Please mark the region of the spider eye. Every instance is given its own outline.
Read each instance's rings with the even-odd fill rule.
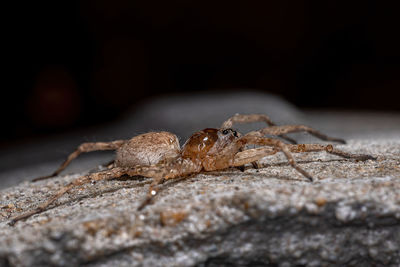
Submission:
[[[237,131],[233,131],[233,135],[236,137],[238,137]]]
[[[230,130],[226,129],[221,132],[225,135],[226,135],[230,132],[228,131]]]

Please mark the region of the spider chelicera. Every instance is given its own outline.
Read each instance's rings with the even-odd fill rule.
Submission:
[[[51,204],[73,188],[92,182],[116,178],[124,175],[149,177],[153,179],[145,199],[138,207],[138,210],[142,209],[151,202],[158,192],[160,184],[166,180],[188,176],[199,172],[221,170],[231,167],[241,167],[246,164],[253,163],[266,156],[281,152],[285,155],[290,165],[310,181],[313,182],[313,177],[299,166],[293,158],[292,153],[325,151],[346,158],[351,158],[359,160],[376,159],[370,155],[352,154],[336,149],[332,145],[314,144],[298,144],[285,134],[300,132],[307,132],[322,140],[345,143],[343,139],[333,138],[304,125],[296,125],[276,126],[267,115],[259,114],[241,115],[237,114],[224,122],[220,129],[208,128],[194,133],[181,148],[177,136],[168,132],[150,132],[136,136],[129,140],[119,140],[108,142],[82,143],[52,175],[37,178],[33,181],[46,179],[56,176],[69,165],[71,161],[82,153],[103,150],[116,150],[116,159],[109,165],[107,170],[88,174],[78,178],[62,188],[46,201],[33,210],[24,213],[11,219],[10,224],[42,212],[48,208]],[[242,135],[231,128],[235,123],[265,122],[268,127]],[[246,145],[256,145],[256,148],[246,149]],[[276,136],[271,138],[265,136]]]

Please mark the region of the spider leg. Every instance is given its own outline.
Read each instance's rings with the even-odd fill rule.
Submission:
[[[265,122],[268,126],[273,126],[277,125],[266,115],[262,114],[235,114],[235,115],[226,120],[221,126],[221,129],[225,129],[230,128],[235,124],[239,124],[257,122]],[[277,135],[284,139],[293,144],[297,144],[296,140],[293,139],[283,134],[281,134]]]
[[[354,159],[363,161],[372,159],[373,161],[377,158],[370,155],[362,154],[354,154],[343,151],[335,148],[331,145],[313,144],[300,144],[296,145],[284,144],[288,148],[290,152],[294,153],[313,152],[317,152],[324,151],[328,153],[336,155],[341,157],[346,158]],[[235,155],[234,159],[233,166],[241,166],[258,160],[266,156],[274,154],[282,150],[278,147],[258,147],[260,148],[251,149],[239,152]],[[269,140],[262,140],[267,138],[261,138],[257,141],[259,145],[260,144],[266,144],[270,142]]]
[[[71,162],[73,160],[78,157],[81,153],[84,153],[96,151],[115,150],[122,146],[126,141],[124,140],[115,140],[117,141],[106,142],[84,143],[79,146],[74,152],[69,155],[67,159],[63,162],[59,168],[50,175],[46,176],[39,177],[32,180],[33,182],[46,179],[51,178],[56,176],[68,166]]]
[[[201,171],[202,167],[201,163],[194,160],[184,159],[179,159],[169,163],[165,163],[160,165],[145,167],[147,173],[144,176],[150,175],[153,179],[153,182],[150,184],[147,195],[144,201],[139,205],[138,210],[141,210],[149,204],[157,194],[159,190],[158,186],[167,180],[176,178],[188,176],[194,173],[197,173]],[[139,169],[139,173],[143,176],[144,171]]]
[[[238,143],[242,146],[249,144],[261,145],[266,146],[270,146],[284,153],[290,165],[300,173],[307,178],[312,182],[313,181],[313,177],[299,166],[297,164],[292,155],[290,151],[290,145],[287,144],[277,139],[259,137],[255,135],[250,133],[238,139],[237,142]]]
[[[156,178],[152,178],[154,179],[152,183],[151,183],[147,194],[145,199],[139,206],[137,210],[139,211],[149,204],[150,204],[154,197],[158,192],[159,190],[157,186],[164,182],[165,181],[163,177],[158,177]]]
[[[237,153],[234,158],[233,165],[234,166],[242,166],[246,164],[252,163],[263,158],[263,157],[275,154],[280,151],[271,147],[260,147],[258,148],[250,149],[243,151]]]
[[[294,153],[315,152],[325,151],[325,152],[345,158],[354,159],[362,161],[369,160],[376,160],[376,157],[370,155],[364,154],[354,154],[343,151],[335,148],[331,145],[313,144],[300,144],[296,145],[288,145],[290,152]],[[235,155],[234,160],[233,166],[242,166],[246,164],[252,163],[257,160],[259,160],[264,157],[275,154],[281,150],[275,148],[269,147],[260,147],[258,148],[250,149],[243,151],[239,152]]]
[[[314,152],[325,151],[328,153],[336,155],[345,158],[354,159],[362,161],[369,160],[376,160],[377,158],[373,156],[365,154],[354,154],[343,151],[335,148],[331,145],[313,144],[301,144],[297,145],[288,145],[291,152],[297,153],[308,152]]]
[[[78,178],[60,189],[45,202],[39,205],[36,209],[22,214],[11,219],[9,223],[10,225],[14,225],[17,221],[25,219],[44,211],[54,202],[72,189],[94,181],[114,179],[126,174],[130,176],[140,175],[141,176],[150,177],[154,179],[149,189],[146,200],[138,207],[141,209],[151,202],[152,198],[157,194],[158,190],[157,185],[161,184],[165,180],[171,179],[187,175],[201,170],[201,165],[193,163],[191,160],[180,160],[178,161],[174,161],[170,163],[164,163],[148,166],[138,166],[130,168],[115,167],[105,171],[89,174]]]
[[[17,221],[28,218],[33,215],[40,213],[44,211],[53,203],[62,196],[69,191],[74,188],[94,181],[105,180],[116,178],[128,173],[128,169],[116,167],[108,170],[96,173],[89,174],[78,178],[67,185],[63,187],[52,196],[45,202],[39,205],[36,209],[22,214],[11,219],[9,225],[14,225]]]
[[[147,177],[154,177],[155,180],[149,190],[149,195],[154,191],[153,187],[159,183],[158,181],[164,177],[173,178],[183,171],[172,171],[165,167],[161,164],[157,165],[149,166],[138,166],[130,168],[126,167],[127,168],[117,167],[113,168],[103,171],[86,175],[78,178],[60,189],[52,196],[45,202],[39,205],[36,209],[22,214],[11,219],[9,223],[10,225],[14,225],[17,221],[28,218],[33,215],[40,213],[44,211],[53,203],[62,196],[69,191],[74,188],[94,181],[114,179],[126,174],[132,176],[139,175]],[[189,171],[187,167],[191,167],[187,165],[185,170],[184,171]],[[168,174],[167,176],[167,172],[169,172],[173,175]],[[176,166],[170,165],[171,168]],[[154,192],[152,196],[155,196]]]
[[[255,169],[259,169],[260,167],[257,161],[253,161],[255,162],[251,162],[253,168]],[[235,166],[236,168],[242,172],[246,171],[245,170],[245,166],[243,165],[241,166]],[[241,152],[244,150],[242,149],[238,150]]]
[[[263,135],[276,135],[278,136],[289,133],[302,132],[306,132],[322,140],[327,141],[331,141],[340,143],[345,144],[346,142],[345,140],[337,138],[330,137],[310,127],[303,125],[286,125],[282,126],[273,126],[256,131],[250,133],[254,133],[258,132],[262,134]]]
[[[108,169],[110,169],[116,166],[114,165],[115,161],[113,158],[113,160],[110,161],[102,165],[104,167]]]
[[[235,160],[235,155],[239,153],[244,153],[247,151],[240,152],[246,145],[251,144],[255,145],[268,146],[279,151],[283,152],[291,166],[311,181],[313,181],[313,177],[309,174],[299,166],[297,164],[290,152],[289,145],[283,142],[278,139],[266,138],[260,137],[254,134],[247,134],[237,139],[229,145],[224,148],[216,157],[212,157],[203,159],[203,166],[204,170],[209,171],[224,169],[229,167],[234,166]],[[260,158],[255,158],[247,162],[243,162],[242,165],[246,163],[250,163],[259,159]]]

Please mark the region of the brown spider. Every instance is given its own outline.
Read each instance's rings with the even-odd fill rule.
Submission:
[[[237,114],[224,122],[220,129],[207,128],[193,134],[180,149],[177,136],[168,132],[151,132],[139,135],[129,140],[118,140],[110,142],[82,143],[52,175],[37,178],[32,181],[45,179],[56,176],[69,165],[72,160],[82,153],[101,150],[116,150],[116,157],[114,162],[109,166],[107,170],[89,174],[78,178],[62,188],[49,199],[34,210],[24,213],[11,219],[11,225],[18,221],[44,211],[56,200],[73,188],[91,182],[116,178],[126,175],[150,177],[154,179],[150,186],[146,199],[138,208],[138,211],[150,203],[158,191],[158,185],[166,180],[186,176],[203,171],[212,171],[225,169],[231,167],[240,167],[246,164],[253,163],[266,156],[279,152],[283,152],[291,166],[312,182],[313,177],[297,165],[291,153],[323,151],[346,158],[353,158],[359,160],[376,159],[369,155],[355,155],[335,149],[332,145],[312,144],[288,144],[276,138],[267,138],[266,135],[278,136],[292,143],[296,142],[284,134],[305,131],[323,140],[345,143],[342,139],[332,138],[304,125],[298,125],[276,126],[266,115],[259,114],[241,115]],[[236,123],[249,123],[252,122],[266,122],[269,127],[241,135],[230,128]],[[260,147],[245,150],[246,145],[256,145]]]

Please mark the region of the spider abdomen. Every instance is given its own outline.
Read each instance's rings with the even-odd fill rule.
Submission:
[[[168,132],[150,132],[136,136],[129,140],[116,151],[115,165],[121,167],[131,167],[139,165],[144,166],[153,165],[157,164],[161,161],[178,157],[180,152],[180,145],[177,136]]]

